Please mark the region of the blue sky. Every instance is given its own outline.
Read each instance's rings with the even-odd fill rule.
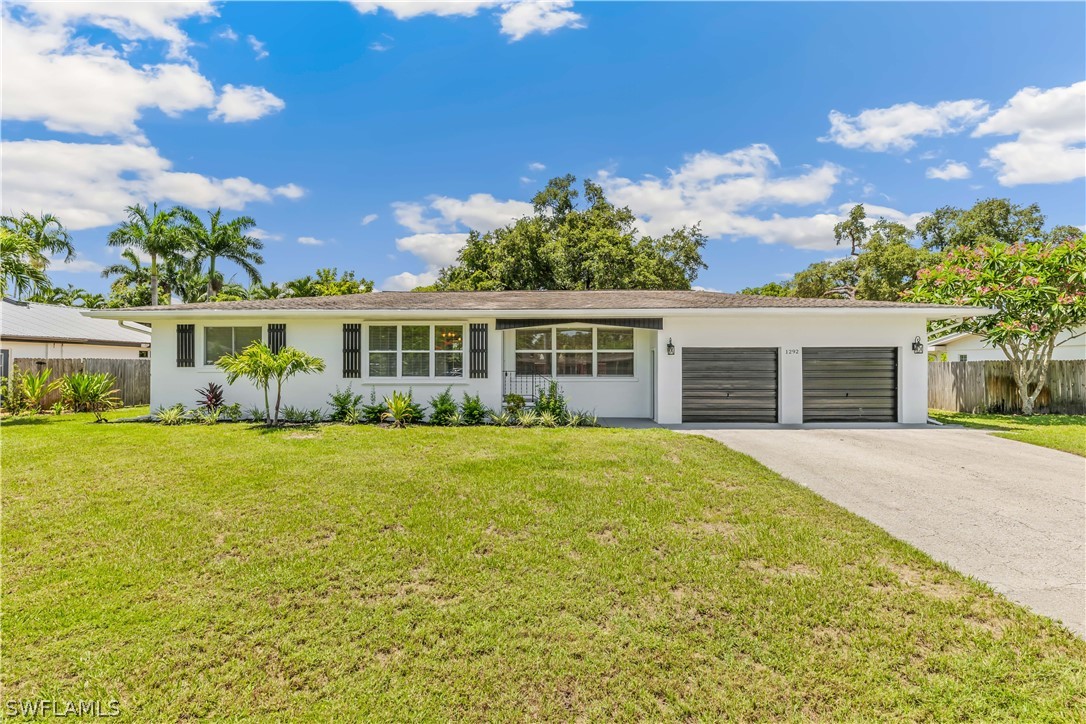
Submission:
[[[1086,4],[793,4],[569,2],[472,3],[254,3],[108,5],[55,3],[5,6],[3,209],[54,211],[73,229],[80,259],[51,269],[55,282],[105,291],[97,270],[117,257],[104,243],[128,203],[181,203],[198,210],[221,206],[254,216],[266,240],[264,277],[281,281],[327,266],[351,269],[390,290],[427,282],[452,257],[468,228],[490,228],[523,213],[531,196],[550,176],[568,173],[601,181],[613,199],[630,206],[650,234],[699,220],[710,237],[699,286],[727,291],[784,277],[814,261],[834,256],[831,227],[847,205],[864,201],[870,213],[911,222],[933,208],[995,196],[1040,203],[1051,224],[1086,224]]]

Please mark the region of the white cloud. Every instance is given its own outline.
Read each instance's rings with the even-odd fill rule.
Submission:
[[[533,33],[547,34],[563,27],[576,29],[585,27],[582,16],[570,9],[573,4],[572,0],[518,0],[514,2],[499,0],[352,0],[352,4],[359,13],[368,14],[386,10],[399,20],[408,20],[425,15],[433,15],[441,17],[471,17],[486,9],[496,9],[500,24],[500,32],[510,37],[512,42],[518,41]]]
[[[289,183],[284,185],[278,186],[273,189],[273,194],[292,200],[296,200],[303,197],[307,191],[302,187],[293,183]]]
[[[375,221],[379,218],[377,214],[373,213],[365,215],[360,222],[362,226],[366,226]]]
[[[415,274],[408,272],[402,272],[402,273],[386,278],[379,288],[383,291],[409,291],[420,286],[426,286],[434,283],[437,279],[437,274],[432,272],[426,272],[419,274]]]
[[[585,25],[581,15],[569,9],[573,4],[572,0],[522,0],[518,2],[506,3],[502,5],[503,10],[500,22],[502,33],[510,37],[512,42],[518,41],[533,33],[548,34],[560,28],[583,29]]]
[[[1086,176],[1086,149],[1082,145],[1086,140],[1086,80],[1072,85],[1044,90],[1032,87],[1020,90],[998,111],[976,127],[972,135],[978,137],[993,135],[1014,135],[1017,139],[990,147],[984,165],[996,169],[998,181],[1005,186],[1033,183],[1060,183]]]
[[[50,272],[85,273],[100,273],[104,267],[98,263],[88,259],[82,259],[78,257],[66,262],[63,256],[53,256],[48,259],[47,267]]]
[[[524,176],[520,176],[519,179],[520,183],[526,185],[534,184],[536,179]]]
[[[464,200],[439,196],[430,197],[427,204],[416,202],[396,202],[392,204],[395,218],[398,223],[416,234],[433,233],[464,228],[487,231],[509,223],[534,211],[532,204],[514,200],[501,201],[489,194],[474,194]]]
[[[392,48],[391,44],[386,44],[379,41],[373,41],[368,47],[371,51],[380,52],[384,52],[389,50]]]
[[[212,84],[189,64],[172,63],[133,67],[113,49],[74,38],[68,28],[22,24],[5,13],[2,61],[7,70],[2,77],[3,114],[6,119],[42,122],[49,130],[97,135],[117,135],[142,138],[136,123],[145,109],[157,109],[170,116],[176,116],[185,111],[212,106],[215,96]],[[60,4],[42,3],[35,8],[57,8]]]
[[[260,228],[254,228],[248,232],[248,235],[256,239],[263,241],[278,241],[282,239],[282,235],[272,233]]]
[[[533,162],[528,164],[528,169],[534,172],[539,172],[545,170],[546,166],[540,162]]]
[[[302,236],[297,238],[297,242],[300,244],[310,246],[322,246],[326,243],[322,240],[314,237],[308,236]]]
[[[239,37],[237,33],[228,24],[214,36],[220,39],[230,41],[237,41]]]
[[[917,137],[940,136],[957,133],[987,115],[989,111],[988,103],[975,99],[954,101],[945,101],[932,106],[922,106],[913,102],[899,104],[886,108],[864,110],[856,116],[848,116],[835,109],[829,114],[830,128],[828,135],[818,140],[825,142],[832,142],[844,147],[874,151],[904,151],[914,147]]]
[[[227,123],[255,120],[279,111],[285,107],[285,102],[264,88],[246,85],[242,86],[235,86],[227,83],[223,87],[214,111],[208,116],[212,119],[220,119]]]
[[[3,142],[4,170],[0,185],[5,210],[48,210],[57,215],[68,228],[76,230],[118,223],[124,219],[124,207],[138,203],[172,202],[204,209],[219,207],[238,211],[251,202],[269,201],[278,196],[294,199],[297,187],[292,184],[272,188],[243,177],[219,178],[172,170],[172,163],[161,156],[155,148],[134,143],[104,144],[26,140]]]
[[[458,254],[463,247],[468,237],[467,233],[423,233],[400,238],[396,240],[397,250],[409,252],[426,263],[428,270],[433,271],[452,264],[456,261]]]
[[[251,34],[247,36],[247,41],[254,52],[256,60],[263,60],[269,56],[269,52],[266,50],[265,43]]]
[[[929,167],[926,171],[926,177],[930,179],[937,179],[946,181],[967,179],[971,176],[971,172],[967,164],[951,160],[947,160],[942,166],[934,167]]]
[[[12,3],[22,7],[41,24],[56,30],[82,23],[88,23],[107,29],[123,40],[158,40],[166,43],[170,57],[184,59],[191,41],[179,26],[180,22],[194,17],[204,19],[218,16],[218,10],[207,0],[163,1],[152,2],[56,2]],[[5,14],[5,28],[10,19]]]

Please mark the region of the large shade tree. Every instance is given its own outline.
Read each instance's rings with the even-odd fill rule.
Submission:
[[[964,319],[960,329],[978,334],[1003,351],[1011,363],[1023,413],[1028,415],[1033,413],[1036,400],[1044,386],[1057,338],[1086,324],[1086,237],[1078,230],[1059,241],[1036,241],[1008,244],[997,241],[984,242],[973,246],[961,245],[949,248],[936,264],[922,270],[907,297],[915,301],[988,307],[994,310],[993,315]]]
[[[193,256],[193,261],[202,268],[204,260],[208,263],[206,290],[206,300],[213,300],[223,284],[222,276],[216,269],[217,260],[231,261],[242,268],[252,284],[260,282],[261,276],[258,267],[265,262],[259,251],[264,247],[262,242],[246,233],[256,226],[255,219],[246,215],[227,220],[222,219],[222,208],[208,212],[208,223],[204,223],[200,216],[188,209],[179,209],[178,213],[181,221],[180,232]]]
[[[75,250],[67,231],[55,215],[44,213],[37,215],[24,211],[21,215],[7,215],[0,217],[0,262],[4,268],[0,280],[0,292],[7,294],[9,290],[20,297],[24,294],[49,288],[49,281],[45,271],[55,256],[61,255],[66,263],[75,257]]]
[[[151,296],[150,300],[151,306],[157,306],[159,301],[159,291],[160,263],[175,262],[182,259],[187,246],[187,241],[178,228],[179,209],[175,208],[160,210],[156,203],[149,208],[137,204],[126,208],[127,220],[108,235],[108,245],[126,248],[145,254],[149,259],[148,280]]]
[[[602,187],[588,180],[583,183],[584,205],[579,204],[580,193],[574,188],[575,176],[554,178],[533,199],[533,213],[503,227],[483,233],[472,231],[455,264],[442,270],[433,290],[492,290],[689,289],[699,270],[706,267],[700,255],[706,239],[697,226],[679,228],[655,238],[638,232],[637,219],[627,207],[617,207],[607,200]]]

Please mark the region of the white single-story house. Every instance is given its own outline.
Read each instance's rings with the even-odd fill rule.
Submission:
[[[101,359],[130,359],[150,357],[151,329],[143,325],[84,317],[81,308],[19,301],[4,297],[0,309],[0,376],[8,376],[12,359],[23,358],[64,359],[96,358]]]
[[[559,381],[571,408],[593,411],[601,417],[642,418],[664,423],[804,424],[877,423],[925,424],[927,417],[926,322],[987,313],[979,308],[832,299],[775,298],[700,291],[504,291],[500,292],[387,292],[342,296],[192,304],[86,311],[85,316],[152,325],[151,406],[190,405],[194,389],[227,379],[214,362],[258,339],[275,348],[288,344],[325,359],[325,373],[294,377],[284,388],[284,404],[306,408],[323,407],[336,387],[382,396],[410,389],[422,403],[450,385],[455,395],[478,394],[486,405],[497,409],[510,392],[528,397],[550,378]],[[247,406],[263,404],[259,391],[241,379],[227,389],[226,399]]]
[[[989,344],[984,337],[968,332],[955,332],[938,337],[929,343],[929,351],[939,360],[944,353],[947,361],[1008,361],[1007,357],[1000,348]],[[1064,361],[1075,360],[1086,360],[1086,326],[1058,335],[1052,359]]]

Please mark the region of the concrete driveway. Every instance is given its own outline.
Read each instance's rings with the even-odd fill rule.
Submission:
[[[703,434],[749,455],[775,471],[872,522],[954,568],[983,581],[1015,601],[1062,622],[1081,636],[1086,636],[1086,460],[1070,454],[992,436],[984,432],[964,429],[820,430],[747,430],[699,429],[683,426],[682,431]]]

